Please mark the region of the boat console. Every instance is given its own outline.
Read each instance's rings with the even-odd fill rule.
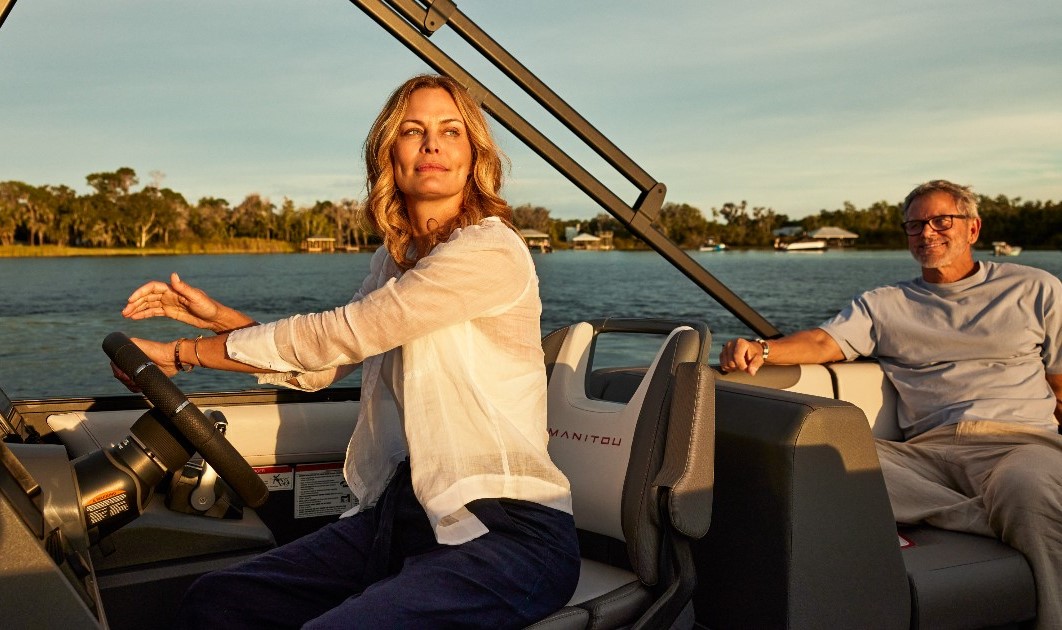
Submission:
[[[0,608],[4,618],[0,620],[5,626],[9,620],[35,619],[39,627],[70,627],[83,628],[102,627],[106,624],[89,552],[89,539],[73,469],[64,448],[59,445],[9,443],[1,442],[0,447],[0,554],[5,560],[0,571]],[[0,389],[0,413],[5,431],[16,429],[23,422],[6,394]],[[46,602],[38,601],[33,593],[49,594]]]
[[[133,427],[154,415],[153,410],[67,412],[53,415],[57,429],[47,437],[57,443],[26,443],[26,426],[8,396],[0,389],[0,427],[6,437],[0,444],[0,557],[5,558],[0,571],[0,628],[137,628],[171,614],[184,590],[197,576],[275,547],[274,534],[253,509],[244,506],[213,517],[192,509],[178,509],[173,500],[179,484],[170,478],[183,479],[185,461],[165,472],[136,459],[150,453]],[[218,493],[230,505],[241,505],[219,481]],[[256,416],[253,407],[240,411],[245,416]],[[140,455],[127,455],[129,449],[140,449]],[[191,487],[191,498],[202,485]]]

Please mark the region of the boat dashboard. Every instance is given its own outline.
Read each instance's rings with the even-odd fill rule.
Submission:
[[[4,611],[1,621],[19,626],[18,620],[33,616],[40,620],[41,627],[98,627],[105,624],[97,585],[92,567],[87,523],[80,509],[80,496],[65,449],[61,445],[20,443],[16,429],[25,426],[19,413],[6,393],[0,389],[0,425],[5,433],[5,441],[0,443],[0,552],[5,559],[0,574],[0,610]],[[33,602],[32,593],[52,593],[47,602]]]
[[[180,456],[180,464],[159,464],[159,457],[139,458],[127,453],[145,450],[153,435],[136,427],[157,424],[157,413],[138,396],[126,396],[103,405],[75,405],[73,409],[54,408],[43,417],[44,427],[38,432],[18,409],[34,403],[14,402],[0,389],[0,426],[6,438],[0,444],[0,554],[5,560],[0,571],[0,627],[142,628],[171,616],[188,585],[199,575],[237,562],[323,526],[350,507],[351,496],[342,481],[343,450],[357,416],[356,390],[329,400],[311,396],[298,400],[265,392],[201,395],[197,407],[213,421],[225,423],[224,437],[267,490],[268,502],[247,502],[198,452]]]

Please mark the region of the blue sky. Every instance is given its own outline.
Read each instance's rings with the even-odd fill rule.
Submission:
[[[861,208],[880,200],[896,202],[920,181],[942,177],[973,185],[978,192],[1045,200],[1062,198],[1062,6],[1058,0],[868,2],[864,0],[813,0],[805,3],[586,0],[461,0],[459,8],[530,68],[654,177],[668,185],[668,201],[691,203],[705,211],[741,199],[797,218],[850,201]],[[279,204],[286,196],[298,203],[363,196],[361,143],[384,98],[396,84],[427,67],[351,4],[342,0],[263,0],[152,2],[141,0],[19,0],[0,34],[0,180],[69,185],[84,193],[84,175],[130,165],[146,184],[155,175],[193,202],[203,196],[221,196],[235,204],[254,191]],[[600,209],[503,130],[498,133],[513,165],[505,196],[514,204],[533,203],[550,208],[555,218],[591,218]],[[475,73],[484,68],[455,36],[441,31],[434,39]],[[595,160],[591,170],[631,203],[636,193]],[[522,111],[530,102],[489,73],[486,83]],[[587,153],[562,132],[560,145],[580,157]],[[540,115],[526,117],[556,132]]]

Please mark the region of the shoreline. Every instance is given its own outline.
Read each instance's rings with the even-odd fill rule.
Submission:
[[[169,247],[129,248],[84,247],[49,245],[0,245],[0,258],[51,258],[74,257],[130,257],[192,255],[257,254],[303,253],[290,243],[261,241],[239,245],[185,243]]]
[[[377,247],[362,248],[359,252],[339,250],[332,252],[307,252],[289,243],[262,241],[239,246],[216,244],[182,244],[167,248],[155,247],[139,249],[135,248],[103,248],[48,245],[0,245],[0,259],[11,258],[61,258],[84,257],[139,257],[156,256],[252,254],[298,254],[302,253],[329,254],[372,253]],[[831,248],[832,251],[881,251],[904,250],[902,247],[867,246],[857,247]],[[735,247],[726,251],[777,251],[770,247]],[[611,251],[651,251],[647,248],[617,248]],[[976,248],[975,253],[985,252],[991,255],[992,248]],[[1052,248],[1039,249],[1030,247],[1027,251],[1050,251]],[[1002,259],[1019,258],[1020,256],[994,256]],[[701,253],[696,249],[687,249],[690,254]],[[727,255],[725,252],[711,252],[715,255]],[[569,251],[566,247],[554,251]]]

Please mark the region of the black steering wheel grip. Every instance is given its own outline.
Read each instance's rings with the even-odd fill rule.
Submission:
[[[269,491],[253,469],[216,427],[153,362],[122,332],[113,332],[106,337],[102,345],[105,352],[118,368],[134,381],[154,407],[169,419],[172,423],[240,497],[251,508],[262,506],[269,497]]]

